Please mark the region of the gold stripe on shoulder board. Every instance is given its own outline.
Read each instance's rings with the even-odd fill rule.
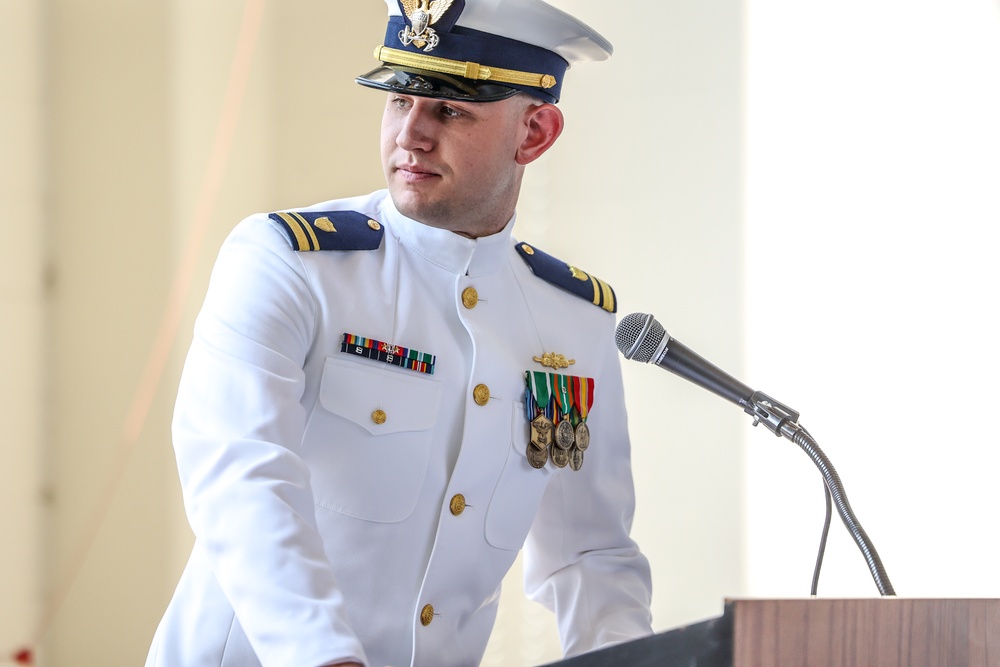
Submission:
[[[307,220],[300,214],[295,212],[290,213],[297,219],[308,234],[312,244],[311,250],[320,250],[320,245],[315,233]]]
[[[602,293],[602,303],[598,304],[608,312],[615,312],[616,305],[613,291],[609,285],[601,279],[593,278],[600,286]]]
[[[571,265],[567,265],[572,276],[572,277],[582,282],[590,282],[594,291],[592,302],[596,305],[600,306],[600,290],[595,279],[585,272]]]
[[[296,218],[286,212],[276,213],[287,225],[294,235],[297,243],[299,251],[307,251],[311,250],[307,236],[305,231]]]

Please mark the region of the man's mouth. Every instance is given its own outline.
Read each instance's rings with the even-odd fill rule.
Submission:
[[[438,174],[429,168],[418,165],[406,164],[396,165],[396,171],[406,182],[418,182],[427,180],[438,177]]]

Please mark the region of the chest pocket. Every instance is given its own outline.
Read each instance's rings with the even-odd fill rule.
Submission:
[[[440,383],[427,376],[397,372],[368,363],[332,358],[326,360],[317,402],[306,429],[303,451],[309,465],[316,504],[352,517],[375,522],[392,523],[404,520],[412,513],[420,494],[427,468],[432,428],[436,421],[440,397]]]
[[[540,505],[545,489],[557,470],[549,460],[542,469],[535,469],[528,463],[526,452],[528,445],[528,423],[523,404],[517,401],[513,407],[511,437],[511,446],[508,450],[506,461],[487,511],[485,527],[485,536],[488,543],[500,549],[517,550],[521,548]]]

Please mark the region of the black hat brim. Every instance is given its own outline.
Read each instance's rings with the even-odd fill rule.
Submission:
[[[408,95],[445,99],[468,102],[492,102],[508,98],[522,91],[517,88],[492,82],[481,81],[414,68],[391,65],[384,65],[356,78],[355,82],[368,87]]]

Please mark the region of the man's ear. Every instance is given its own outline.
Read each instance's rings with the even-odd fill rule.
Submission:
[[[525,111],[524,123],[526,124],[527,132],[517,151],[515,158],[517,163],[523,166],[532,162],[541,156],[552,146],[563,130],[564,124],[564,117],[560,110],[554,104],[545,103],[538,105],[531,105]]]

